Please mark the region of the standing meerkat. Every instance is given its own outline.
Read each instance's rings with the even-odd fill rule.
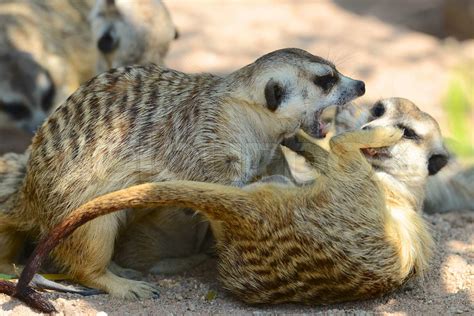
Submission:
[[[99,56],[96,67],[97,74],[103,72],[111,68],[139,64],[153,63],[162,65],[171,43],[178,35],[176,28],[166,7],[161,0],[142,0],[138,1],[120,0],[97,0],[89,16],[93,37],[99,52]]]
[[[339,135],[331,139],[329,153],[299,134],[291,148],[302,154],[321,174],[313,184],[298,187],[278,176],[242,188],[186,181],[174,181],[140,185],[99,197],[82,206],[60,225],[54,228],[35,250],[16,287],[3,281],[4,291],[23,299],[30,299],[28,283],[43,259],[50,250],[79,226],[96,217],[129,207],[138,208],[174,205],[196,209],[215,224],[220,278],[226,288],[247,303],[282,303],[293,302],[313,304],[331,303],[376,297],[397,289],[412,277],[423,274],[427,269],[432,247],[432,239],[421,213],[423,190],[427,177],[435,174],[446,164],[447,156],[437,122],[406,99],[393,98],[379,101],[375,106],[383,105],[385,113],[366,125],[360,130]],[[53,306],[36,297],[35,306],[48,311],[54,310]],[[325,163],[321,164],[320,157],[326,157]]]
[[[153,65],[121,68],[102,74],[86,83],[49,117],[34,137],[23,185],[4,203],[8,208],[0,212],[10,225],[0,229],[0,248],[7,253],[13,254],[14,239],[7,232],[13,228],[41,236],[66,217],[76,208],[95,197],[141,183],[180,179],[202,181],[241,186],[265,169],[277,147],[283,139],[292,135],[301,127],[310,133],[318,131],[320,111],[331,104],[343,104],[365,93],[365,83],[348,78],[337,71],[333,64],[299,49],[281,49],[268,54],[225,77],[203,74],[190,75]],[[121,227],[126,226],[138,218],[132,214],[124,211],[103,217],[84,226],[54,252],[53,259],[64,271],[83,284],[123,298],[152,297],[157,290],[150,284],[119,277],[107,268],[113,253],[114,243]],[[8,265],[14,258],[3,258],[2,266]]]

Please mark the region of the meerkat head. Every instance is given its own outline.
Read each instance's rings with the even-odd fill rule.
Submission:
[[[52,109],[55,95],[55,86],[51,77],[48,72],[37,63],[30,54],[18,51],[12,51],[0,54],[0,125],[20,128],[31,133],[35,131],[44,120]]]
[[[159,64],[163,63],[163,59],[167,53],[170,42],[178,37],[177,31],[164,4],[159,0],[130,1],[126,0],[96,0],[95,4],[90,13],[89,17],[94,39],[96,43],[100,58],[97,67],[98,72],[102,72],[112,68],[129,65],[153,62]]]
[[[417,106],[407,99],[397,98],[389,98],[377,102],[368,110],[368,122],[360,128],[365,129],[369,129],[379,126],[400,128],[403,132],[403,136],[396,144],[388,147],[364,149],[363,152],[374,168],[388,173],[394,176],[398,179],[405,179],[408,181],[412,181],[416,179],[424,180],[428,175],[434,175],[446,165],[448,161],[448,153],[444,146],[442,137],[438,123],[428,114],[420,110]]]
[[[315,56],[301,49],[290,48],[275,51],[265,55],[258,59],[253,63],[233,74],[246,88],[251,90],[253,100],[265,105],[269,110],[282,117],[291,118],[298,118],[300,127],[311,136],[319,138],[324,137],[324,124],[321,119],[322,111],[330,105],[342,105],[365,94],[365,85],[363,81],[354,80],[340,73],[332,63],[320,57]]]

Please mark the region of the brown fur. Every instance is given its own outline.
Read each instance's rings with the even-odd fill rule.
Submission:
[[[427,270],[433,241],[420,214],[422,195],[418,195],[428,175],[428,160],[434,154],[445,154],[440,146],[441,137],[437,123],[407,100],[392,99],[383,101],[389,110],[410,118],[426,127],[420,132],[421,141],[415,144],[394,121],[395,126],[381,127],[377,119],[369,124],[369,129],[342,134],[331,139],[329,154],[300,134],[290,147],[300,153],[315,167],[322,166],[321,174],[313,184],[298,188],[283,181],[271,183],[256,183],[242,189],[214,184],[179,181],[140,185],[100,197],[82,206],[50,233],[36,249],[18,284],[16,295],[21,297],[44,256],[57,244],[79,226],[92,219],[127,207],[138,208],[176,205],[196,209],[210,220],[215,230],[219,257],[219,275],[225,287],[247,303],[270,303],[301,302],[310,304],[329,303],[376,297],[397,289],[412,277],[421,275]],[[392,166],[397,158],[403,160],[408,157],[375,158],[372,152],[392,154],[411,146],[420,147],[424,153],[423,164],[413,163],[412,168],[418,170],[418,175],[407,175],[400,179],[392,173]],[[320,158],[326,156],[326,164],[321,164]]]
[[[342,104],[364,93],[363,83],[343,76],[330,64],[300,49],[284,49],[267,54],[251,64],[225,77],[204,74],[190,75],[152,65],[121,68],[102,74],[86,83],[53,113],[37,133],[33,141],[25,179],[17,194],[13,194],[8,200],[8,208],[0,215],[13,222],[16,229],[37,236],[45,235],[56,224],[62,221],[76,208],[95,197],[137,184],[178,179],[195,180],[241,186],[263,171],[283,138],[293,135],[300,126],[310,130],[317,119],[315,112],[333,104]],[[121,229],[140,218],[129,212],[124,211],[102,217],[83,226],[54,251],[53,258],[56,264],[78,281],[91,287],[103,290],[115,296],[128,298],[153,296],[156,290],[152,285],[119,277],[107,269],[114,251],[114,243]],[[314,83],[314,79],[329,74],[336,76],[338,82],[327,91]],[[0,241],[12,239],[10,232],[0,230]],[[6,257],[0,264],[10,264],[14,259]]]

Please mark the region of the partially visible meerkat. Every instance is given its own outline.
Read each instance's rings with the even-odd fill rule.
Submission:
[[[137,64],[144,64],[148,63],[163,64],[171,42],[178,37],[177,30],[166,7],[161,0],[143,0],[139,1],[117,0],[97,0],[90,14],[90,21],[94,40],[99,51],[99,56],[96,68],[97,74],[112,68]]]
[[[21,128],[31,133],[39,127],[50,112],[70,95],[83,82],[91,78],[94,72],[95,51],[92,49],[90,32],[87,20],[87,14],[90,10],[92,0],[26,0],[22,1],[12,0],[0,0],[0,83],[0,126],[9,128],[14,127]]]
[[[383,105],[386,112],[356,131],[341,134],[331,139],[329,153],[300,134],[290,148],[300,153],[321,173],[313,184],[296,188],[286,177],[274,176],[242,188],[206,183],[179,181],[143,184],[102,196],[83,205],[61,224],[54,228],[35,250],[15,289],[4,281],[1,285],[5,291],[23,299],[30,297],[28,283],[44,257],[56,245],[81,225],[94,218],[126,208],[144,208],[176,205],[195,209],[206,216],[214,225],[217,243],[219,274],[224,287],[247,303],[294,303],[323,304],[377,297],[397,289],[412,277],[421,275],[427,270],[433,243],[426,223],[421,216],[424,186],[428,176],[436,174],[447,163],[447,155],[437,122],[406,99],[393,98],[380,101],[375,106]],[[39,299],[36,306],[50,312],[54,307]]]
[[[456,210],[474,210],[474,166],[466,166],[456,159],[451,157],[449,162],[443,170],[435,176],[429,178],[426,185],[425,194],[425,198],[423,206],[424,211],[428,213],[445,212]],[[376,119],[385,112],[382,104],[375,108],[368,106],[351,103],[336,108],[335,123],[336,135],[351,130],[357,130],[368,121]]]
[[[283,139],[292,135],[301,127],[312,135],[318,128],[320,111],[329,105],[346,103],[365,93],[365,83],[343,76],[330,62],[299,49],[283,49],[266,54],[252,63],[224,77],[207,74],[190,75],[153,65],[119,68],[100,75],[86,83],[52,114],[39,130],[33,140],[26,176],[17,194],[12,195],[4,204],[7,209],[0,212],[10,228],[42,236],[79,206],[97,196],[138,184],[176,179],[197,180],[239,186],[243,186],[262,171]],[[91,222],[79,230],[53,253],[54,263],[82,284],[123,298],[150,297],[156,293],[155,287],[145,282],[134,281],[114,275],[107,267],[113,254],[114,242],[121,228],[139,220],[139,216],[123,211]],[[14,240],[5,228],[0,233],[0,247],[7,253],[15,253]],[[3,267],[12,262],[14,258],[3,258]]]

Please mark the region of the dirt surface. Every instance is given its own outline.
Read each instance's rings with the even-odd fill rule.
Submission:
[[[452,68],[474,57],[474,41],[459,42],[450,38],[443,40],[428,34],[414,31],[411,12],[427,1],[406,1],[400,6],[368,8],[368,1],[344,1],[203,1],[174,0],[167,3],[182,36],[172,47],[168,61],[170,67],[189,72],[202,72],[227,73],[249,63],[266,52],[283,47],[299,47],[332,60],[344,74],[367,81],[367,93],[361,102],[372,102],[381,97],[402,96],[412,100],[441,121],[444,135],[449,136],[449,127],[443,115],[442,102]],[[360,315],[382,314],[403,315],[427,315],[474,314],[474,212],[457,212],[426,216],[427,221],[431,223],[436,240],[437,249],[431,270],[422,281],[411,284],[395,293],[375,300],[320,307],[307,307],[296,305],[252,307],[238,302],[221,288],[216,278],[215,262],[212,260],[185,274],[169,277],[163,276],[155,277],[149,276],[148,280],[160,284],[161,299],[132,302],[114,299],[102,295],[85,298],[75,295],[49,294],[58,310],[66,315],[127,314],[161,314],[206,313],[228,314],[321,313],[325,315],[342,315],[348,312]],[[0,294],[0,315],[30,315],[34,313],[19,302]],[[206,299],[213,291],[218,294],[215,299]],[[388,9],[392,18],[384,21]]]

